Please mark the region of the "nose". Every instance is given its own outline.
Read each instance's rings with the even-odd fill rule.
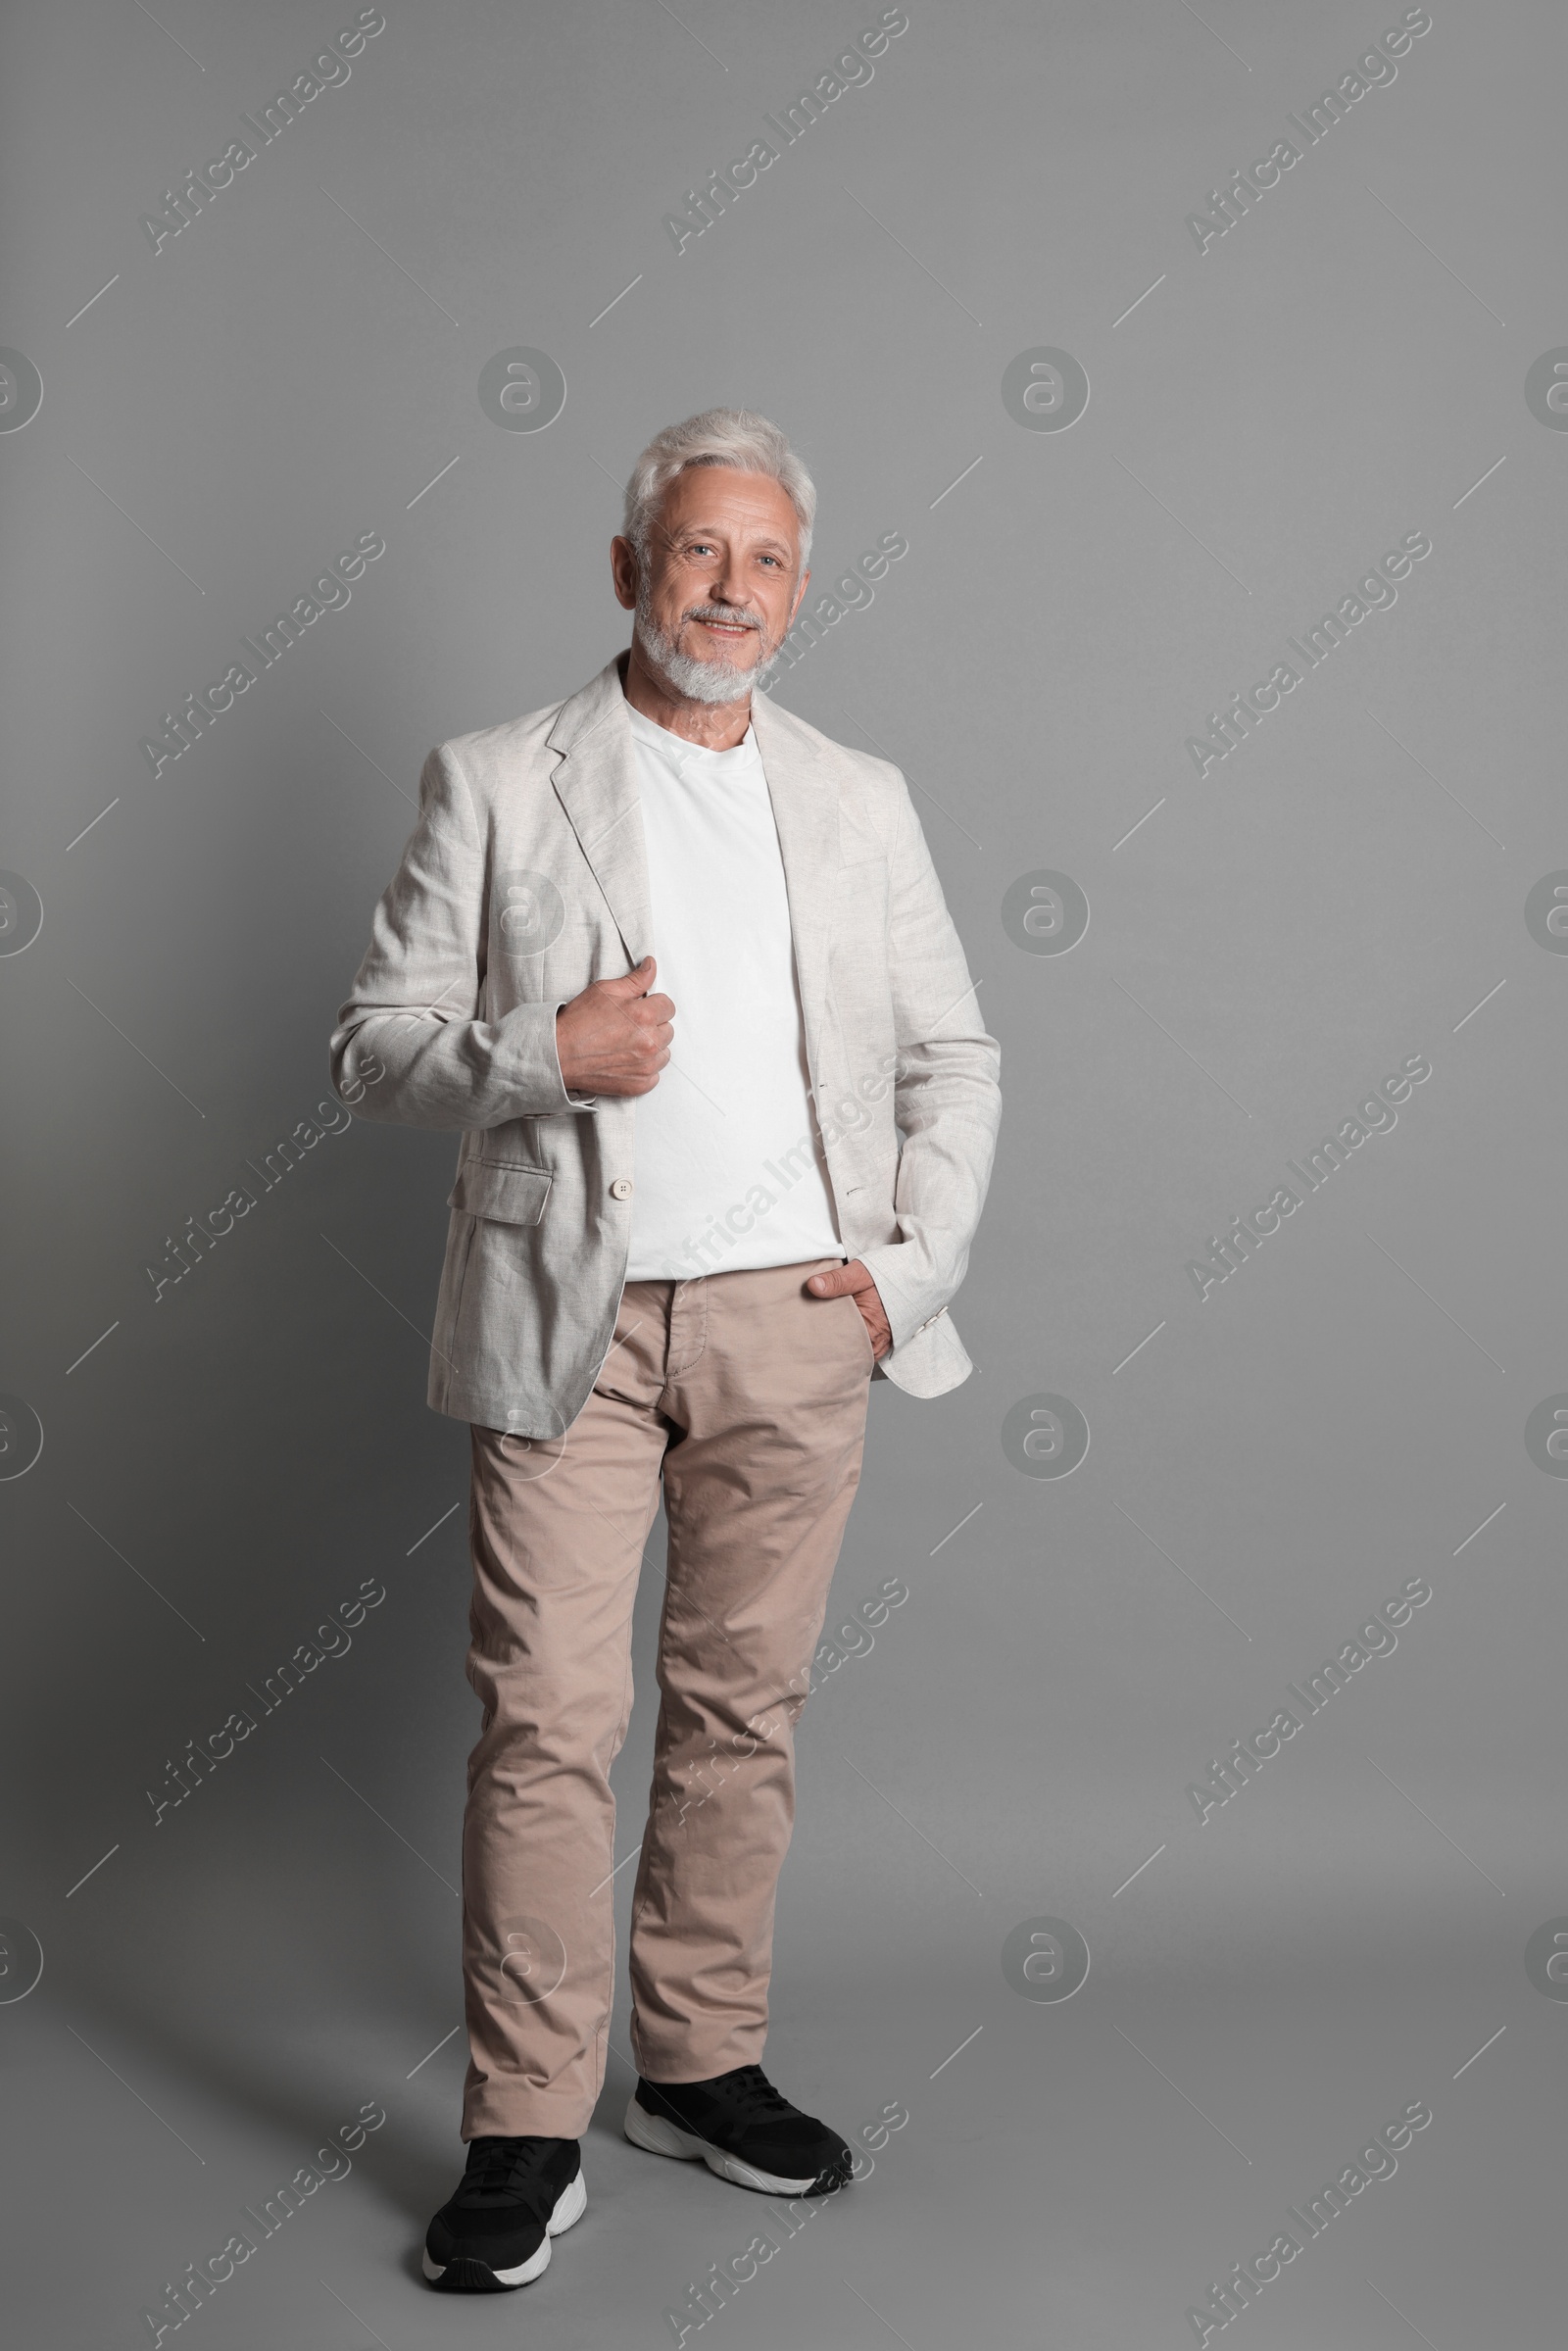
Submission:
[[[745,584],[736,571],[737,558],[733,550],[714,556],[714,566],[709,583],[710,600],[714,603],[740,608],[747,604],[747,592]]]

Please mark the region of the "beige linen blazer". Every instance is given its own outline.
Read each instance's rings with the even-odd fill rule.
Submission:
[[[560,1436],[586,1402],[611,1346],[625,1279],[635,1179],[635,1098],[575,1098],[564,1089],[555,1044],[556,1010],[596,980],[622,974],[658,950],[621,656],[567,700],[514,721],[454,739],[431,753],[421,775],[419,819],[373,918],[371,941],[331,1040],[332,1080],[360,1116],[463,1132],[432,1342],[428,1401],[438,1412],[532,1438]],[[876,1370],[913,1396],[935,1396],[962,1382],[972,1366],[946,1309],[961,1281],[989,1181],[1000,1112],[999,1048],[980,1023],[974,988],[903,776],[892,764],[841,747],[759,693],[752,713],[781,847],[819,1145],[846,1250],[874,1276],[895,1343]]]

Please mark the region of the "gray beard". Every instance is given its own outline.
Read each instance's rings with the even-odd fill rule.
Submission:
[[[745,700],[755,687],[764,685],[778,663],[780,648],[752,666],[741,666],[722,657],[708,661],[681,652],[656,621],[646,588],[640,587],[636,608],[636,634],[648,665],[680,695],[691,700],[714,706]]]

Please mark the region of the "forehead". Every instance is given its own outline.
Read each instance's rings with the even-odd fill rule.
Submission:
[[[787,493],[774,478],[731,466],[690,466],[675,477],[665,494],[660,516],[667,533],[687,533],[698,527],[753,539],[766,538],[794,550],[799,542],[799,520]]]

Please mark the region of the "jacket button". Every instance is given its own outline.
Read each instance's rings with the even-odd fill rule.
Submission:
[[[611,1197],[617,1200],[626,1200],[632,1196],[633,1186],[630,1179],[622,1177],[614,1180],[610,1186]]]

